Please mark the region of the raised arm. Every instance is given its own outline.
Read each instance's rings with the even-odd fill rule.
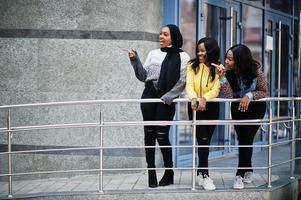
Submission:
[[[132,65],[135,72],[135,75],[137,79],[143,82],[145,81],[146,77],[146,70],[144,69],[139,57],[138,57],[137,53],[135,57],[130,57],[131,65]]]
[[[131,65],[132,65],[135,72],[136,78],[141,81],[144,82],[146,78],[147,73],[143,66],[137,53],[135,49],[123,49],[123,50],[128,52],[128,55],[130,59]],[[149,59],[148,57],[147,60]]]

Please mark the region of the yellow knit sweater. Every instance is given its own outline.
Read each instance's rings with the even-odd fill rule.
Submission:
[[[209,68],[205,64],[201,63],[200,68],[197,74],[195,74],[190,63],[187,68],[186,85],[186,92],[190,100],[194,98],[203,97],[207,99],[212,99],[218,97],[220,88],[220,84],[219,79],[217,74],[214,79],[215,80],[211,81],[211,77],[209,75],[210,71]]]

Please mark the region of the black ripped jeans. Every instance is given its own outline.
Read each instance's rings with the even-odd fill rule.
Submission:
[[[172,121],[175,113],[175,105],[174,103],[170,105],[165,104],[161,103],[141,103],[141,109],[144,121]],[[158,141],[159,146],[170,146],[169,136],[169,132],[170,126],[144,126],[144,140],[145,146],[156,146],[156,141]],[[172,151],[171,147],[162,147],[161,150],[163,156],[164,166],[168,168],[173,167],[172,155]],[[160,98],[151,81],[146,83],[145,88],[142,95],[142,98]],[[149,168],[155,168],[155,148],[153,147],[148,148],[146,147],[145,150],[147,166]]]
[[[198,144],[198,146],[206,145],[210,145],[210,142],[215,129],[216,125],[197,125],[196,128],[196,137]],[[196,114],[196,119],[199,120],[217,120],[219,117],[219,103],[217,102],[207,102],[206,105],[206,110],[202,111],[197,111]],[[209,147],[199,147],[198,150],[198,154],[199,162],[198,167],[208,167],[208,165]],[[208,169],[198,169],[197,172],[198,176],[200,174],[209,176],[209,172]],[[188,103],[188,109],[189,119],[192,120],[192,114],[191,103]]]
[[[239,103],[241,102],[233,102],[231,105],[231,109],[232,119],[237,120],[257,119],[261,119],[264,117],[266,110],[266,103],[264,102],[250,102],[248,110],[242,113],[239,109],[238,111]],[[234,125],[235,130],[237,134],[239,145],[253,145],[253,141],[256,134],[259,128],[259,125]],[[252,160],[253,148],[251,147],[239,147],[238,167],[243,167],[249,169],[238,169],[236,173],[236,175],[241,175],[239,176],[244,177],[245,172],[249,171],[253,172],[252,165]]]

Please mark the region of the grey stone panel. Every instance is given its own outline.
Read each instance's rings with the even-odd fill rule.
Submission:
[[[76,152],[73,151],[74,155],[48,154],[25,154],[13,155],[12,159],[13,173],[41,172],[41,174],[27,175],[21,175],[13,176],[15,180],[24,180],[31,179],[62,177],[74,176],[78,175],[89,174],[98,174],[99,164],[99,155],[76,155]],[[103,168],[107,170],[103,173],[109,174],[120,173],[131,173],[134,171],[124,170],[126,168],[134,168],[145,167],[144,161],[142,161],[141,157],[134,157],[126,155],[122,156],[104,156]],[[63,170],[83,170],[82,172],[46,173],[43,174],[43,172],[50,171],[61,171]],[[3,165],[0,169],[0,174],[8,173],[7,165]],[[7,157],[3,156],[0,156],[0,163],[7,163]],[[6,177],[0,177],[0,181],[6,180]],[[115,170],[119,168],[123,170]]]
[[[156,43],[149,42],[127,41],[93,40],[32,39],[7,39],[3,38],[0,40],[1,46],[1,74],[2,84],[0,92],[0,99],[1,105],[44,102],[111,99],[140,98],[144,84],[136,79],[126,53],[119,48],[136,48],[142,60],[145,60],[148,50],[158,47]],[[103,111],[105,121],[125,121],[142,120],[139,103],[121,104],[114,103],[101,105],[53,107],[13,109],[11,113],[12,126],[21,126],[50,124],[92,122],[96,124],[99,120],[99,111]],[[13,144],[30,145],[73,146],[93,146],[99,144],[99,129],[95,128],[87,129],[68,129],[48,130],[14,133]],[[141,127],[115,128],[104,128],[104,145],[143,145],[143,131]],[[7,111],[3,111],[1,115],[1,127],[5,127]],[[5,134],[0,134],[0,144],[6,144],[7,138]],[[139,163],[144,163],[143,155]],[[50,161],[44,162],[47,166]],[[53,165],[60,163],[55,161]]]
[[[148,51],[157,47],[157,44],[149,42],[125,41],[95,40],[76,40],[10,39],[1,38],[0,43],[0,54],[1,86],[0,91],[4,93],[1,96],[1,105],[6,105],[18,103],[30,103],[39,102],[76,100],[122,98],[139,98],[143,89],[143,83],[136,79],[126,53],[120,48],[136,48],[142,60],[144,60]],[[13,96],[10,92],[15,92]],[[10,98],[6,97],[10,94]],[[33,93],[40,93],[36,95]]]
[[[0,105],[85,100],[139,98],[145,85],[136,79],[127,55],[121,48],[136,48],[143,62],[150,50],[158,47],[157,43],[142,40],[156,41],[155,35],[160,31],[163,13],[162,0],[147,1],[125,0],[26,0],[0,0],[0,27],[2,31],[13,34],[13,38],[0,37]],[[12,109],[11,114],[12,126],[91,122],[95,123],[99,121],[99,110],[103,111],[106,121],[135,120],[142,120],[139,104],[129,103],[131,104],[109,104],[84,106],[48,107],[29,109]],[[99,129],[95,128],[77,129],[37,130],[32,132],[24,131],[13,134],[12,140],[14,145],[36,147],[57,147],[95,146],[99,145]],[[13,156],[14,172],[23,169],[55,169],[58,165],[66,168],[70,166],[95,167],[98,163],[96,155],[44,154],[29,154],[25,157]],[[104,145],[141,145],[143,141],[143,131],[141,127],[113,128],[105,128],[104,137]],[[141,166],[145,163],[140,149],[132,158],[127,152],[124,157],[121,152],[109,152],[105,166],[114,166],[119,163],[123,166]],[[0,128],[6,127],[7,110],[0,110]],[[1,155],[0,169],[7,165],[7,156]],[[7,144],[7,138],[5,133],[0,133],[0,144]]]
[[[15,29],[13,28],[24,29],[43,29],[50,30],[54,29],[71,30],[84,30],[129,31],[139,31],[143,30],[148,32],[157,33],[162,22],[163,4],[162,0],[143,1],[131,0],[65,0],[63,1],[55,0],[0,0],[0,28]]]
[[[9,91],[9,90],[21,92],[24,91],[36,90],[36,80],[35,73],[37,69],[38,61],[38,41],[29,39],[25,40],[24,39],[18,40],[5,39],[1,39],[0,42],[0,81],[1,79],[0,87],[0,91]],[[4,103],[2,100],[1,102],[2,106]],[[9,104],[11,102],[5,102]]]

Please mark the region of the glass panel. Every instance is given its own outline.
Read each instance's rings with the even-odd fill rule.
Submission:
[[[223,59],[225,51],[226,45],[226,25],[226,9],[213,6],[205,4],[204,12],[205,32],[206,36],[214,37],[218,41],[222,51],[221,54],[221,59]],[[196,7],[197,5],[196,0],[181,0],[181,13],[180,26],[183,36],[184,40],[184,44],[183,49],[190,54],[191,58],[195,58],[196,31],[196,18]],[[177,145],[192,145],[192,130],[191,126],[178,126],[178,132]],[[192,161],[191,158],[192,150],[191,146],[186,148],[177,148],[177,166],[191,166]],[[224,144],[224,132],[223,127],[217,127],[210,144]],[[188,120],[187,103],[180,103],[179,110],[180,111],[179,120]],[[219,149],[210,148],[211,151],[215,151]],[[224,148],[220,148],[221,150]]]
[[[276,23],[277,30],[276,33],[276,40],[275,63],[275,87],[277,92],[276,92],[274,96],[276,97],[278,96],[278,92],[280,92],[280,97],[287,97],[288,95],[288,77],[289,55],[289,26],[288,26],[284,24],[281,25],[281,45],[280,47],[279,40],[279,23]],[[279,102],[275,102],[275,116],[278,116],[278,112],[279,112],[279,116],[288,116],[288,102],[286,101],[283,101]],[[283,124],[277,124],[275,129],[274,127],[273,130],[275,130],[275,134],[277,135],[277,139],[279,139],[287,137],[287,130],[284,126]],[[280,67],[279,64],[279,50],[280,52]],[[279,81],[279,76],[278,78],[280,72],[280,79]],[[280,81],[280,83],[280,84],[277,82]],[[277,85],[280,85],[280,89],[279,86]]]
[[[238,22],[237,17],[237,11],[233,11],[233,25],[232,36],[232,40],[233,44],[232,45],[238,44],[237,43],[238,39],[237,37],[238,25],[237,20]]]
[[[275,64],[274,68],[275,74],[274,81],[275,79],[274,84],[275,84],[274,87],[276,92],[275,93],[274,97],[277,97],[278,95],[279,88],[278,87],[278,78],[279,74],[278,76],[279,68],[278,64],[279,60],[278,62],[279,55],[278,57],[279,53],[279,33],[280,32],[276,31],[276,35],[275,40],[276,44],[275,53]],[[276,26],[278,30],[279,28],[279,23],[276,23]]]
[[[273,22],[269,20],[267,24],[267,28],[266,29],[267,35],[272,36],[273,36]]]
[[[299,62],[300,60],[298,52],[299,46],[299,32],[300,28],[299,25],[299,21],[295,20],[294,23],[295,23],[294,28],[294,42],[293,63],[293,79],[294,83],[293,85],[294,89],[293,92],[293,96],[301,96],[299,87],[300,88],[301,87],[300,84],[301,81],[299,73]]]
[[[221,61],[223,61],[226,48],[226,21],[227,23],[226,9],[207,4],[205,4],[204,7],[204,18],[205,36],[211,37],[215,38],[218,42],[221,50]]]
[[[289,43],[290,39],[289,34],[289,27],[286,25],[282,24],[281,31],[281,74],[280,95],[283,97],[287,97],[288,95],[288,81],[289,83],[288,77],[289,59],[290,55],[289,54]],[[285,110],[285,113],[287,113],[287,110]]]
[[[192,59],[195,55],[196,33],[196,23],[197,25],[196,19],[196,15],[197,5],[196,0],[182,0],[180,8],[181,8],[180,25],[181,32],[184,40],[183,46],[183,50],[185,50],[190,56]]]
[[[290,55],[289,54],[289,43],[290,39],[289,34],[289,27],[286,25],[282,24],[281,37],[281,69],[280,74],[281,72],[280,81],[281,81],[280,88],[280,96],[283,97],[288,97],[288,84],[290,81],[288,80],[289,60]],[[288,102],[286,101],[280,103],[280,116],[288,116]]]
[[[272,69],[273,64],[272,55],[273,57],[274,49],[274,42],[275,38],[273,34],[273,22],[269,20],[266,23],[266,29],[265,27],[266,35],[265,58],[265,65],[264,72],[266,80],[267,80],[268,86],[270,93],[272,93],[272,87],[271,82],[273,78],[272,72],[273,68]],[[261,139],[264,142],[268,140],[268,134],[263,134]],[[270,113],[266,112],[266,116]],[[268,102],[267,105],[269,105]],[[264,127],[267,128],[267,126]]]
[[[271,72],[272,68],[272,62],[273,40],[274,40],[273,35],[273,22],[269,20],[266,24],[266,35],[267,33],[266,42],[266,49],[265,70],[264,68],[265,75],[268,85],[270,93],[272,93],[271,89],[271,83],[270,85],[272,79],[271,76],[272,76]]]
[[[196,35],[197,32],[196,27],[197,22],[196,21],[197,4],[196,0],[183,0],[179,2],[181,2],[180,11],[181,15],[180,16],[180,27],[184,42],[183,45],[183,50],[187,52],[191,58],[195,57],[195,53]],[[177,137],[177,145],[192,145],[192,131],[191,126],[178,126]],[[182,147],[176,149],[177,166],[191,166],[192,160],[191,161],[192,148],[180,148]],[[178,120],[188,120],[188,116],[187,103],[179,103],[179,115]]]
[[[294,54],[293,65],[294,89],[293,95],[296,96],[301,96],[301,88],[300,90],[301,84],[300,68],[299,61],[300,63],[299,50],[299,30],[300,32],[299,22],[300,21],[296,20],[293,22],[295,23],[294,38]],[[300,118],[301,116],[301,101],[297,101],[296,104],[296,109],[295,114],[296,112],[296,118]],[[297,151],[296,155],[300,157],[301,155],[301,140],[297,142],[296,145],[298,147],[296,151]],[[296,124],[297,130],[301,130],[301,122],[299,121],[300,122],[296,122]],[[297,131],[297,137],[300,138],[301,138],[301,131]]]
[[[263,6],[263,0],[247,0],[247,2],[252,3],[254,5],[259,6]]]
[[[192,127],[190,126],[178,126],[178,145],[192,145]],[[180,103],[180,119],[178,120],[189,120],[188,117],[188,108],[187,110],[188,103]],[[180,157],[187,155],[192,154],[192,148],[185,148],[181,147],[177,149],[179,159],[183,161],[183,157]],[[190,164],[191,162],[191,155],[188,160]],[[181,162],[181,166],[183,166],[183,162]],[[185,161],[185,158],[184,159]]]
[[[292,14],[292,0],[287,0],[283,1],[279,0],[266,0],[266,6],[273,9],[284,12],[290,14]]]
[[[242,11],[243,17],[242,21],[243,25],[243,43],[249,47],[251,49],[254,59],[260,62],[261,64],[262,60],[262,27],[263,11],[260,9],[251,6],[245,5],[243,5],[243,13]]]
[[[299,17],[301,9],[301,1],[299,0],[294,0],[294,12],[296,17]]]
[[[263,13],[262,9],[256,8],[252,6],[247,5],[243,5],[242,10],[243,38],[243,44],[244,44],[249,47],[252,52],[253,58],[261,63],[262,61],[262,32],[263,26],[262,28]],[[256,143],[261,142],[261,134],[257,134],[253,141]]]
[[[227,37],[226,30],[227,18],[226,14],[227,12],[226,8],[223,8],[207,4],[205,4],[204,7],[204,18],[205,36],[212,37],[216,39],[217,40],[221,50],[221,57],[220,59],[223,63],[226,47],[226,35]],[[215,145],[220,144],[224,144],[225,137],[224,134],[224,126],[217,126],[211,140],[211,144]],[[220,119],[222,119],[224,115],[224,108],[222,108],[223,104],[220,104],[221,108],[220,109]],[[215,151],[222,150],[225,148],[210,148],[210,151]]]

